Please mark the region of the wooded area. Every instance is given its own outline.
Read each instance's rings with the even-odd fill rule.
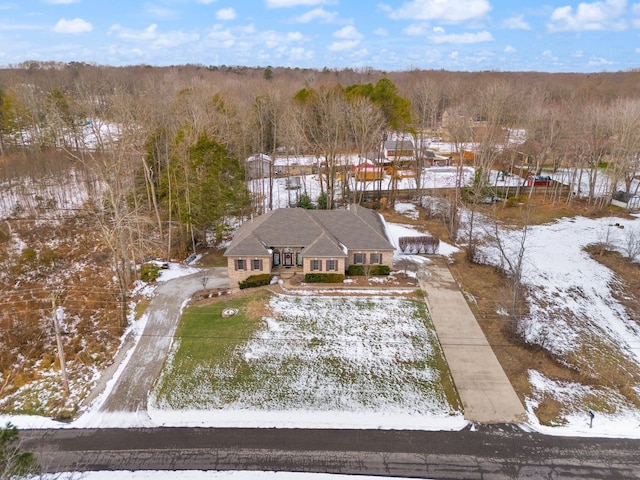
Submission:
[[[338,192],[336,180],[349,176],[352,166],[342,160],[346,154],[377,160],[383,141],[393,135],[409,139],[416,145],[412,168],[419,198],[427,139],[437,135],[456,145],[454,164],[475,166],[476,180],[466,188],[459,182],[450,198],[446,220],[451,238],[457,238],[459,206],[471,208],[468,244],[473,245],[473,208],[491,194],[488,174],[493,171],[539,174],[542,168],[574,168],[577,183],[588,176],[588,201],[598,208],[609,202],[596,189],[597,179],[605,166],[613,194],[622,181],[628,194],[634,194],[632,180],[638,175],[640,148],[640,72],[584,74],[419,71],[383,72],[370,69],[316,70],[187,65],[171,67],[132,66],[119,68],[78,63],[28,62],[0,71],[0,175],[7,184],[22,176],[77,175],[91,188],[86,204],[114,258],[123,293],[133,278],[132,265],[151,255],[169,258],[177,252],[195,251],[197,244],[224,237],[230,219],[262,212],[265,195],[271,209],[273,189],[250,193],[245,182],[245,160],[252,154],[317,156],[322,192],[319,206],[331,209],[337,202],[362,202],[364,194],[343,181]],[[572,202],[572,189],[549,192],[558,201]],[[55,210],[57,199],[41,197],[37,206]],[[386,192],[386,204],[393,205],[396,194],[393,184]],[[466,144],[474,146],[471,156],[462,155]],[[519,141],[513,141],[514,132],[523,132]],[[392,179],[398,178],[392,163]]]
[[[471,158],[460,155],[453,163],[475,166],[477,179],[466,191],[456,187],[447,216],[451,238],[457,237],[459,205],[473,206],[487,196],[489,171],[539,173],[542,168],[575,167],[576,176],[588,175],[589,203],[607,203],[596,190],[596,180],[605,165],[614,193],[620,181],[632,195],[632,180],[637,176],[640,147],[640,72],[584,74],[419,71],[383,72],[370,69],[316,70],[187,65],[172,67],[131,66],[118,68],[77,63],[28,62],[0,71],[0,154],[3,158],[1,176],[8,182],[21,172],[35,176],[53,172],[64,176],[70,168],[92,187],[91,209],[118,264],[124,285],[131,282],[128,264],[151,254],[169,257],[175,252],[192,250],[210,236],[223,237],[229,218],[261,212],[265,195],[271,208],[273,189],[250,195],[244,182],[245,159],[253,154],[314,156],[321,160],[322,207],[333,208],[335,202],[360,202],[363,195],[343,181],[338,192],[335,179],[348,177],[352,166],[341,160],[347,154],[375,160],[385,139],[393,135],[411,139],[416,146],[412,171],[419,189],[426,152],[425,140],[436,135],[453,143],[460,154],[468,143],[475,145]],[[557,201],[571,201],[571,191],[556,191]],[[385,199],[390,206],[395,200],[393,184]],[[513,132],[526,132],[519,143],[512,141]],[[40,199],[53,208],[56,199]]]
[[[187,65],[172,67],[131,66],[118,68],[77,63],[28,62],[0,71],[0,152],[4,182],[21,175],[67,174],[71,169],[93,188],[87,203],[112,253],[123,287],[132,282],[131,264],[153,254],[170,258],[175,252],[195,250],[197,244],[225,236],[229,218],[261,213],[265,195],[272,206],[272,189],[250,195],[244,180],[245,159],[253,154],[314,156],[321,160],[322,207],[333,208],[335,202],[360,202],[364,195],[343,182],[337,192],[335,179],[348,177],[352,165],[341,160],[347,154],[376,160],[384,140],[392,135],[410,139],[416,146],[413,161],[418,192],[426,153],[425,140],[436,135],[453,143],[460,154],[468,143],[475,147],[471,159],[459,154],[453,163],[470,165],[476,168],[476,180],[467,189],[456,188],[446,216],[451,237],[457,238],[459,205],[472,208],[468,244],[473,245],[473,206],[490,196],[489,171],[540,173],[541,168],[575,167],[576,176],[588,175],[588,202],[606,204],[595,189],[598,174],[605,165],[614,191],[621,180],[631,194],[632,180],[637,176],[640,147],[640,72],[569,74],[421,71],[383,72],[370,69],[314,70]],[[571,191],[556,191],[557,201],[571,201]],[[393,184],[385,199],[392,206],[396,193]],[[55,208],[56,199],[42,198],[40,203]],[[513,132],[526,132],[518,143],[512,140]]]

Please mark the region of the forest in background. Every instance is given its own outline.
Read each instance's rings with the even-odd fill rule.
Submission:
[[[6,295],[0,320],[4,332],[2,351],[11,352],[0,359],[0,397],[27,385],[32,378],[23,372],[57,362],[53,356],[41,353],[53,350],[47,328],[53,303],[69,305],[69,333],[80,341],[67,347],[78,365],[101,365],[111,357],[127,321],[131,289],[141,263],[150,258],[183,258],[203,244],[226,237],[236,219],[262,213],[264,199],[246,189],[246,158],[256,153],[316,156],[324,160],[320,175],[327,208],[356,199],[358,193],[338,189],[336,180],[345,173],[344,155],[368,156],[393,134],[411,139],[417,144],[438,135],[460,148],[473,143],[475,155],[469,159],[454,157],[455,164],[475,166],[477,174],[472,186],[459,185],[447,195],[448,207],[441,217],[451,240],[458,240],[461,208],[470,211],[471,225],[463,242],[473,258],[474,244],[473,213],[488,195],[488,173],[492,170],[508,171],[525,162],[533,174],[545,168],[574,168],[589,178],[588,204],[595,210],[608,204],[595,187],[605,170],[613,189],[623,183],[630,194],[640,167],[640,71],[588,74],[521,72],[378,71],[371,69],[323,70],[190,65],[167,67],[136,66],[112,67],[77,63],[29,62],[0,70],[0,197],[7,192],[19,192],[24,182],[44,178],[64,191],[71,178],[85,186],[87,196],[82,206],[71,211],[60,207],[63,199],[44,194],[21,200],[0,224],[1,282]],[[506,131],[526,131],[524,142],[513,144]],[[554,196],[554,202],[573,202],[571,192]],[[421,165],[425,151],[415,149],[415,166]],[[26,368],[20,359],[26,348],[32,361]],[[103,332],[90,342],[86,340],[97,331]],[[58,411],[69,407],[61,398]],[[34,399],[34,411],[44,408]],[[14,243],[17,232],[24,245]],[[421,168],[413,168],[418,181]]]

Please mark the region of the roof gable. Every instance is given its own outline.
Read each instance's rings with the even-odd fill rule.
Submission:
[[[321,236],[317,238],[314,242],[305,249],[303,253],[305,256],[324,257],[345,257],[347,254],[344,248],[339,243],[336,238],[324,231]]]

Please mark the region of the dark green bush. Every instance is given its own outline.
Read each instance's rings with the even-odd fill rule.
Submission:
[[[257,287],[271,284],[270,283],[272,278],[271,274],[260,274],[256,275],[249,276],[249,277],[243,281],[239,282],[239,288],[242,289]]]
[[[373,265],[371,269],[370,274],[372,275],[376,275],[381,276],[388,275],[390,274],[390,270],[389,266],[385,265]]]
[[[364,265],[350,265],[347,270],[347,274],[350,276],[361,276],[365,275]]]
[[[376,276],[389,275],[390,271],[389,266],[385,265],[361,265],[350,265],[347,272],[349,276],[362,276],[366,274],[368,268],[368,274]]]
[[[304,279],[304,283],[342,283],[346,275],[337,273],[306,273]]]
[[[157,265],[152,263],[146,263],[141,266],[140,273],[140,277],[141,281],[146,282],[154,281],[159,277],[161,268]]]

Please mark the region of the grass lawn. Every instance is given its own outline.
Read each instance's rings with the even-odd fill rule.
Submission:
[[[460,414],[461,405],[426,309],[423,302],[401,297],[318,297],[271,296],[264,291],[202,307],[191,307],[186,310],[176,334],[174,347],[154,392],[154,402],[161,409],[227,409],[377,412],[420,414]],[[238,308],[238,315],[222,319],[222,309]]]

